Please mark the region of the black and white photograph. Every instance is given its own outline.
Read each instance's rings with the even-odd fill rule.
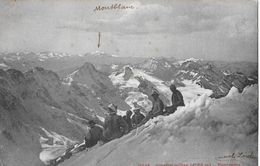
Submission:
[[[258,105],[259,100],[258,77],[258,0],[253,0],[0,0],[0,166],[258,166]]]

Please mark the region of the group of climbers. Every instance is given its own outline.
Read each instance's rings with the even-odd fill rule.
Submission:
[[[98,141],[105,143],[117,138],[119,138],[128,133],[133,129],[147,122],[148,120],[160,115],[168,115],[174,113],[177,109],[178,106],[184,106],[183,96],[182,96],[181,92],[177,90],[175,85],[171,85],[170,90],[172,91],[171,102],[172,100],[172,105],[168,107],[164,107],[163,101],[159,97],[159,93],[155,90],[151,95],[153,99],[153,105],[151,110],[146,117],[140,112],[140,108],[133,109],[134,115],[131,110],[127,111],[124,117],[117,115],[117,106],[114,104],[110,104],[107,109],[109,115],[105,119],[103,129],[95,124],[96,123],[92,120],[89,121],[89,126],[90,128],[88,133],[85,138],[85,148],[91,147],[97,144]]]
[[[117,106],[113,104],[110,104],[108,107],[108,113],[109,115],[105,118],[105,122],[104,123],[103,128],[102,128],[95,124],[96,123],[92,120],[91,119],[88,123],[89,129],[85,137],[85,142],[84,149],[93,147],[94,146],[100,141],[100,142],[105,143],[117,138],[119,138],[125,134],[127,134],[129,131],[129,126],[127,122],[120,116],[116,114],[117,112]]]

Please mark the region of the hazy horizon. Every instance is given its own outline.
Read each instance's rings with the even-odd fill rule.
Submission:
[[[197,1],[183,0],[162,1],[154,0],[140,0],[136,1],[128,0],[112,0],[108,1],[102,0],[23,0],[15,1],[0,1],[1,12],[0,21],[0,52],[33,52],[37,53],[42,52],[65,53],[73,55],[91,53],[97,51],[103,52],[121,57],[173,57],[177,59],[183,59],[192,58],[208,60],[258,62],[258,57],[257,52],[258,47],[257,42],[257,1],[253,0],[224,1],[220,0],[201,0]],[[103,7],[109,7],[116,4],[123,6],[133,6],[133,9],[120,9],[100,10],[94,11],[98,6]],[[97,48],[98,40],[98,32],[101,32],[100,42],[101,46]]]
[[[240,60],[236,61],[230,61],[220,60],[216,60],[204,59],[191,57],[182,59],[181,58],[177,58],[173,56],[171,57],[160,56],[154,57],[146,57],[130,56],[117,56],[116,54],[116,57],[121,58],[140,58],[147,59],[154,58],[158,59],[165,58],[167,59],[174,58],[178,61],[186,60],[191,59],[197,59],[207,61],[211,61],[228,62],[247,62],[258,63],[258,61],[248,61],[244,60],[238,61]],[[83,54],[70,54],[63,52],[53,52],[47,51],[44,51],[40,52],[0,52],[0,57],[2,53],[3,54],[7,54],[26,53],[24,54],[32,53],[36,54],[43,53],[47,53],[45,52],[56,54],[61,54],[65,53],[66,54],[75,56],[79,55],[83,55],[90,54],[97,52],[98,51],[91,52],[87,52]],[[103,53],[107,54],[111,56],[114,56],[114,54],[111,54],[105,52]]]

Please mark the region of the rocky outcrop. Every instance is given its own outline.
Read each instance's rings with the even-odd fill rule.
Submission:
[[[133,75],[134,74],[132,70],[129,66],[126,66],[124,69],[124,76],[123,77],[125,81],[129,80]]]

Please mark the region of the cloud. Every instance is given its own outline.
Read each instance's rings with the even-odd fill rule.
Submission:
[[[114,21],[122,24],[126,24],[133,23],[140,26],[143,25],[144,25],[145,22],[153,21],[157,21],[169,16],[172,10],[171,6],[164,6],[157,4],[149,4],[145,5],[142,5],[136,6],[136,10],[133,10],[124,14],[122,17]]]
[[[253,35],[251,34],[256,34],[257,30],[257,22],[256,20],[252,20],[252,18],[246,17],[240,14],[241,15],[230,16],[223,18],[219,27],[218,28],[218,32],[229,37],[230,38],[232,38],[237,37],[235,38],[246,37]]]
[[[188,1],[170,1],[163,3],[144,3],[139,1],[135,1],[127,4],[135,7],[135,9],[122,10],[118,9],[109,11],[102,11],[96,12],[87,19],[83,21],[71,21],[66,20],[60,24],[57,28],[65,29],[69,29],[77,31],[84,31],[95,32],[99,31],[106,32],[113,32],[114,34],[127,35],[141,35],[157,33],[186,34],[197,32],[218,31],[222,30],[225,31],[231,27],[232,28],[231,24],[224,20],[229,18],[234,17],[241,13],[240,10],[245,11],[244,15],[244,19],[250,19],[255,18],[252,22],[246,22],[250,25],[243,27],[246,29],[255,29],[251,27],[256,22],[256,16],[252,15],[248,10],[252,10],[253,2],[246,3],[242,1],[238,3],[231,1],[198,1],[194,2]],[[253,12],[257,10],[253,8]],[[231,5],[233,8],[229,9]]]
[[[167,29],[169,29],[170,23],[169,21],[172,20],[169,15],[171,12],[171,6],[165,6],[154,4],[141,5],[138,1],[132,5],[136,8],[134,9],[122,10],[119,18],[114,19],[113,20],[114,16],[110,14],[111,18],[103,18],[103,17],[96,19],[90,19],[83,22],[72,21],[70,22],[64,22],[56,28],[67,29],[81,30],[86,31],[84,30],[88,29],[88,31],[96,31],[111,32],[122,33],[129,34],[127,33],[136,34],[140,34],[141,31],[145,34],[150,33],[155,33],[164,31]],[[119,10],[118,8],[114,10]],[[99,12],[104,12],[103,10]]]
[[[30,0],[28,1],[17,1],[17,3],[4,1],[0,1],[0,23],[5,23],[0,26],[0,51],[53,51],[75,53],[80,53],[88,51],[96,51],[97,32],[102,32],[102,47],[103,51],[116,54],[113,50],[120,48],[120,54],[126,55],[153,56],[165,55],[170,56],[175,55],[182,58],[193,56],[197,58],[204,55],[213,59],[224,59],[229,56],[237,54],[237,60],[249,55],[251,60],[255,58],[257,47],[257,2],[248,0],[228,1],[203,0],[195,1],[185,1],[181,0],[167,1],[150,0],[148,1],[107,1],[103,0],[97,1],[36,1]],[[100,11],[93,12],[96,6],[110,6],[115,3],[125,5],[133,5],[135,9]],[[128,45],[133,49],[130,55]],[[73,43],[74,48],[68,47]],[[109,40],[118,41],[112,43]],[[155,52],[157,47],[159,51]]]

